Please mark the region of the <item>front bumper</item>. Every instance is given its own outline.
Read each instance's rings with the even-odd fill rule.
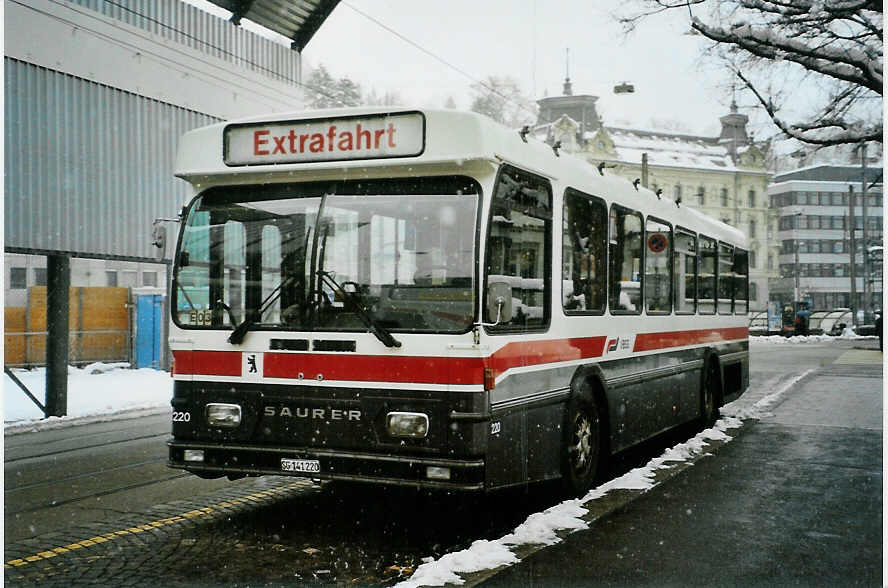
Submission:
[[[169,450],[168,466],[197,473],[232,475],[286,475],[319,479],[354,481],[403,486],[471,491],[479,491],[485,489],[485,463],[483,459],[449,459],[311,448],[258,446],[208,442],[170,440],[168,444]],[[307,459],[320,461],[320,471],[311,474],[283,471],[281,459]],[[450,469],[450,480],[429,479],[427,473],[429,467]],[[204,451],[203,462],[184,461],[185,449]]]

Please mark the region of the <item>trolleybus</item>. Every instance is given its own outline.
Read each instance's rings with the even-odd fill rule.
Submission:
[[[364,108],[268,116],[212,125],[185,134],[178,154],[176,175],[193,185],[195,197],[183,208],[173,267],[170,336],[174,383],[169,465],[204,477],[282,475],[459,490],[487,490],[559,478],[573,494],[589,490],[606,458],[685,422],[713,423],[720,405],[739,396],[748,385],[748,256],[742,232],[642,187],[477,114],[448,111]]]

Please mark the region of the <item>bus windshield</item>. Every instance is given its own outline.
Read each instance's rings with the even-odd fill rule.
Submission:
[[[373,331],[430,332],[465,333],[475,321],[475,244],[479,189],[473,180],[461,176],[406,179],[216,187],[204,191],[189,207],[174,270],[174,319],[183,328],[232,328],[269,330]]]

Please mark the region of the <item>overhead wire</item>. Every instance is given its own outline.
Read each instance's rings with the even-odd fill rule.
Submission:
[[[498,90],[484,81],[476,78],[461,68],[444,59],[428,49],[372,16],[354,6],[354,5],[344,0],[339,3],[346,6],[353,11],[408,44],[475,83],[525,111],[535,116],[536,112],[521,103],[516,101]]]

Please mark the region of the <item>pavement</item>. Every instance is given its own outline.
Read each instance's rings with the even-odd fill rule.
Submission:
[[[820,366],[790,388],[767,417],[747,422],[732,440],[660,484],[593,520],[587,529],[565,536],[561,543],[529,553],[521,562],[469,583],[487,586],[883,586],[882,483],[883,355],[878,349],[833,349],[830,357],[819,359]]]

